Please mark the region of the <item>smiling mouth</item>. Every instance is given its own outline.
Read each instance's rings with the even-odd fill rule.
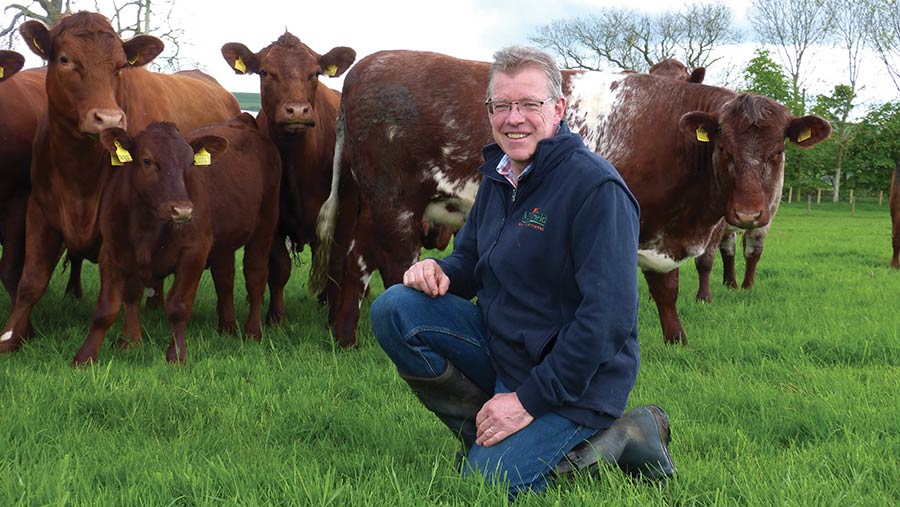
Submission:
[[[522,133],[507,133],[506,136],[507,137],[511,139],[522,139],[528,136],[530,134]]]

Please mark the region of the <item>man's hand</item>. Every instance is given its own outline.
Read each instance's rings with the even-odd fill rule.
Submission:
[[[425,259],[414,264],[403,274],[403,284],[408,287],[418,290],[432,297],[443,296],[447,291],[450,284],[450,280],[442,270],[435,260],[431,259]]]
[[[520,430],[532,422],[534,418],[523,408],[515,392],[497,394],[487,401],[476,416],[477,431],[476,436],[476,444],[486,447],[494,445]]]

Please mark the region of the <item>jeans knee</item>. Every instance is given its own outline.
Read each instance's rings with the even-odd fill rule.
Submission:
[[[370,307],[370,319],[376,339],[384,346],[385,340],[397,339],[399,330],[397,324],[401,309],[405,306],[404,302],[415,296],[416,291],[400,284],[390,287],[377,297]]]

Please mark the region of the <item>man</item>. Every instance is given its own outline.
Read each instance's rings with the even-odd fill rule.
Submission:
[[[639,407],[622,416],[638,371],[637,312],[637,278],[638,204],[615,169],[608,162],[589,151],[562,121],[566,106],[559,69],[548,53],[516,46],[497,52],[490,71],[486,103],[495,142],[484,149],[483,180],[475,202],[448,258],[418,261],[404,274],[403,284],[390,287],[372,304],[371,317],[376,338],[421,401],[461,438],[467,452],[464,474],[479,471],[491,479],[508,481],[511,498],[524,489],[543,490],[550,475],[607,462],[649,477],[669,476],[675,471],[667,449],[669,430],[666,414],[656,406]]]

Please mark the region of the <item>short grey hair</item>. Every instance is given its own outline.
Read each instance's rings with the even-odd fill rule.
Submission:
[[[562,79],[561,72],[554,59],[549,53],[536,48],[521,46],[510,46],[499,50],[493,54],[494,60],[490,68],[486,99],[490,101],[494,74],[498,72],[509,75],[513,75],[529,67],[537,67],[544,72],[548,80],[549,91],[553,99],[558,99],[562,97]]]

